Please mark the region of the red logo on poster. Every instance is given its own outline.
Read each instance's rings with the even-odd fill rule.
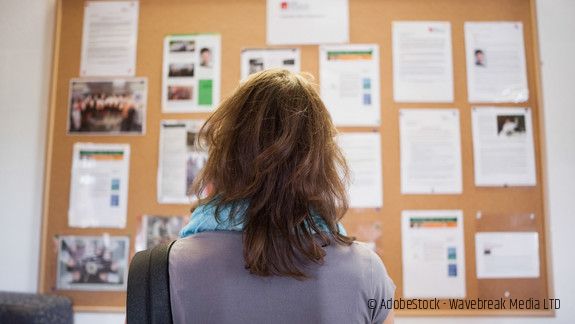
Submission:
[[[281,1],[281,9],[286,9],[288,8],[288,4],[287,1],[283,1],[282,3]]]

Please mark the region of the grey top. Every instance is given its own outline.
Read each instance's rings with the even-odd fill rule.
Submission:
[[[325,248],[326,254],[323,265],[310,265],[306,273],[310,278],[302,281],[289,277],[262,277],[251,274],[245,269],[242,251],[242,232],[221,231],[219,232],[202,232],[177,241],[172,247],[169,260],[170,292],[172,311],[174,323],[382,323],[390,311],[385,307],[381,307],[382,302],[393,298],[395,287],[378,255],[361,243],[354,243],[350,246],[330,245]]]

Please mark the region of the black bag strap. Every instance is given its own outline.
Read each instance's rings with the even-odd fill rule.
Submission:
[[[172,246],[175,241],[172,242],[158,245],[152,249],[150,257],[150,282],[151,314],[151,323],[156,324],[173,323],[172,317],[170,297],[169,266],[169,253]]]
[[[126,319],[128,324],[135,323],[163,324],[173,322],[171,311],[169,276],[169,253],[174,241],[162,244],[150,249],[138,252],[131,261],[128,277],[127,298],[127,308]]]
[[[150,300],[149,295],[149,276],[150,250],[146,250],[136,253],[131,262],[128,274],[126,313],[126,321],[128,324],[137,323],[149,323]]]

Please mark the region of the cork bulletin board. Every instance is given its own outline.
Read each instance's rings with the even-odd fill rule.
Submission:
[[[520,298],[552,298],[547,242],[549,238],[546,222],[546,184],[543,139],[538,49],[534,0],[381,0],[349,0],[350,43],[376,43],[380,48],[381,108],[381,126],[376,128],[364,127],[341,127],[342,132],[380,132],[382,140],[382,161],[384,204],[380,209],[350,209],[343,222],[349,234],[359,236],[371,230],[380,231],[375,247],[397,286],[396,298],[402,297],[401,211],[423,209],[458,209],[463,210],[467,298],[498,298],[505,294]],[[56,290],[57,253],[53,238],[64,235],[121,235],[130,237],[130,255],[134,254],[134,241],[141,216],[145,214],[178,215],[187,213],[189,205],[158,204],[156,193],[160,123],[161,119],[201,119],[209,116],[204,113],[161,113],[161,98],[163,39],[170,34],[203,33],[220,33],[222,46],[221,87],[222,98],[230,94],[240,81],[240,54],[243,48],[266,48],[266,0],[224,0],[216,1],[140,0],[136,77],[147,77],[148,83],[146,134],[141,136],[67,135],[69,80],[79,77],[84,2],[77,0],[59,0],[57,9],[46,159],[39,292],[63,294],[72,298],[77,311],[124,311],[126,292]],[[473,154],[471,124],[471,105],[467,99],[465,51],[463,26],[465,21],[520,21],[523,25],[529,94],[528,102],[521,103],[489,104],[489,106],[530,107],[532,112],[537,185],[529,187],[506,187],[496,188],[476,187],[474,183]],[[399,108],[457,108],[460,115],[463,193],[456,195],[401,195],[400,188]],[[78,142],[113,143],[128,143],[131,147],[127,220],[127,226],[121,229],[69,227],[67,218],[73,145]],[[416,103],[395,103],[393,99],[391,36],[392,21],[447,21],[451,23],[453,55],[454,102],[448,104]],[[539,233],[540,277],[535,279],[478,280],[475,271],[474,235],[478,231],[523,231],[535,231]],[[442,309],[438,310],[396,310],[397,315],[419,316],[438,315],[508,315],[552,316],[553,310],[527,310],[475,311]],[[301,50],[301,70],[312,73],[318,81],[318,46],[298,46]]]

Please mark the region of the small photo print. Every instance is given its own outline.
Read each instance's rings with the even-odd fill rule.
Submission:
[[[455,264],[448,264],[448,276],[451,277],[457,277],[457,265]]]
[[[455,260],[456,258],[456,248],[454,247],[448,247],[447,252],[448,256],[448,260]]]
[[[200,66],[206,68],[211,68],[213,63],[212,50],[213,49],[206,47],[204,47],[200,49]]]
[[[284,59],[282,62],[283,66],[294,66],[295,64],[295,59]]]
[[[119,205],[119,195],[113,194],[115,195],[111,195],[110,204],[110,206],[114,207],[118,207]]]
[[[371,89],[371,79],[369,78],[364,78],[363,81],[363,89]]]
[[[170,242],[179,238],[179,233],[183,227],[187,222],[187,218],[183,216],[159,216],[145,215],[142,220],[143,245],[138,248],[138,250],[143,250],[155,247],[160,244]]]
[[[485,54],[483,49],[475,49],[474,54],[474,62],[475,66],[480,67],[485,67],[486,65],[486,61]]]
[[[371,105],[371,94],[367,93],[363,95],[363,105]]]
[[[188,196],[192,196],[191,189],[194,181],[207,162],[208,156],[207,150],[205,149],[205,145],[201,145],[198,141],[198,132],[188,130],[187,135],[187,146],[186,169],[186,193]]]
[[[102,290],[110,290],[121,291],[126,289],[126,284],[128,268],[129,236],[114,236],[104,235],[102,236],[60,236],[58,242],[58,257],[57,282],[57,288],[64,290],[89,290],[93,291]]]
[[[73,134],[89,133],[102,134],[143,134],[144,130],[146,109],[147,83],[145,78],[119,78],[117,79],[73,79],[70,84],[70,94],[68,112],[68,133]]]
[[[192,63],[183,63],[179,62],[177,63],[170,63],[169,65],[169,69],[168,76],[171,77],[193,77],[194,75],[194,64]]]
[[[264,63],[262,58],[253,58],[249,60],[249,74],[253,74],[264,70]]]
[[[190,53],[195,51],[195,41],[193,40],[171,40],[169,43],[169,49],[171,53],[186,53],[184,52]]]
[[[111,180],[111,190],[116,191],[120,189],[120,179],[116,179],[116,178]]]
[[[512,137],[521,136],[525,134],[526,130],[525,119],[525,115],[497,115],[497,128],[498,136],[503,137]]]
[[[192,100],[193,96],[193,86],[179,86],[172,85],[168,86],[168,99],[169,101]]]

